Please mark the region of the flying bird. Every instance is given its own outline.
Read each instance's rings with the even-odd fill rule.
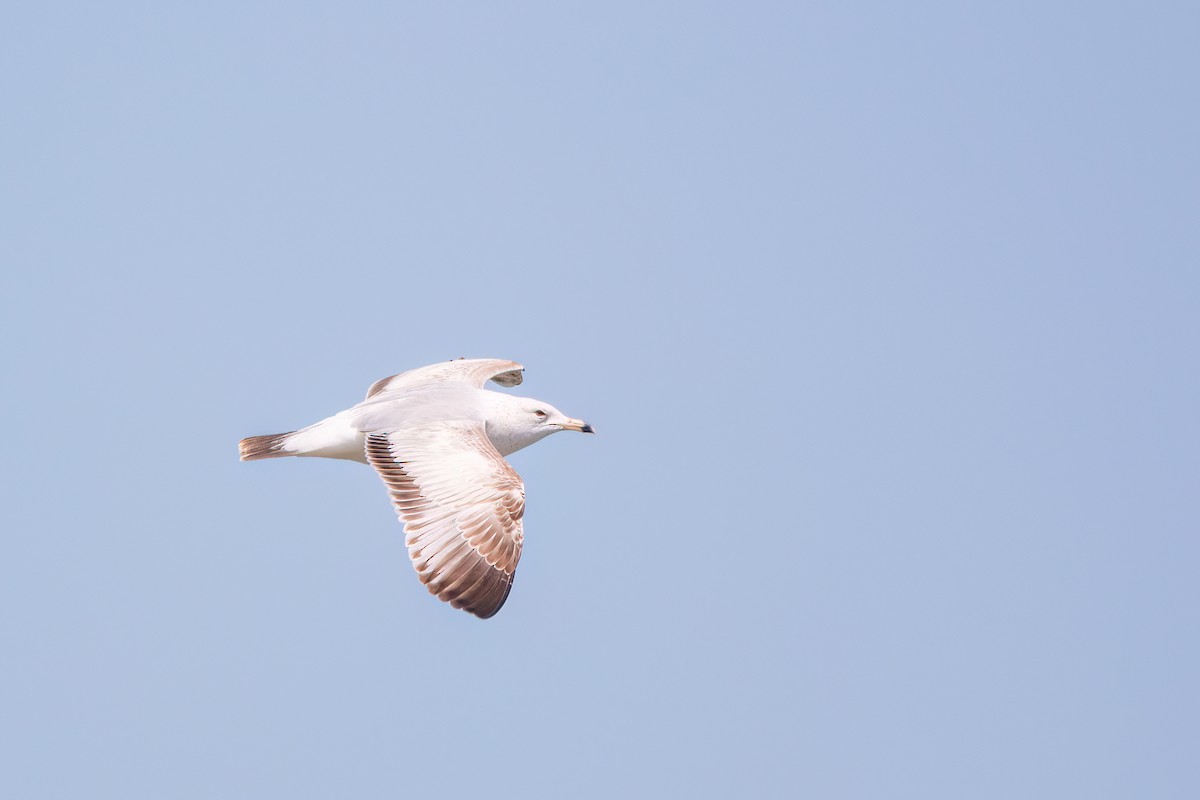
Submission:
[[[521,384],[524,367],[516,362],[494,359],[460,359],[414,369],[377,381],[369,388],[365,401],[298,431],[245,438],[239,444],[242,461],[291,456],[309,456],[359,461],[371,465],[382,478],[405,530],[408,552],[419,578],[436,597],[484,619],[495,615],[507,600],[522,550],[525,497],[523,480],[503,457],[564,429],[593,434],[592,425],[569,417],[545,402],[485,390],[488,380],[506,388]]]

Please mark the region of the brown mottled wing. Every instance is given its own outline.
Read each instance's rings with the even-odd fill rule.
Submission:
[[[457,359],[414,369],[376,381],[369,389],[367,395],[368,399],[385,391],[428,383],[451,381],[466,381],[481,389],[489,379],[504,387],[514,387],[522,382],[523,366],[516,362],[498,359]]]
[[[410,557],[421,581],[442,600],[485,619],[495,614],[507,599],[521,552],[523,537],[524,490],[522,480],[486,438],[482,424],[474,422],[443,422],[382,433],[367,434],[365,447],[368,460],[383,478],[404,528]]]

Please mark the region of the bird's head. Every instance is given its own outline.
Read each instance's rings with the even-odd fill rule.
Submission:
[[[526,415],[526,419],[535,431],[549,433],[565,430],[576,431],[586,433],[594,433],[594,428],[589,424],[579,419],[568,417],[550,404],[529,398],[524,398],[521,407]]]
[[[594,433],[593,427],[584,421],[567,416],[550,404],[531,398],[521,398],[487,391],[487,400],[494,410],[487,416],[487,434],[500,453],[505,455],[528,446],[553,433],[565,430]]]

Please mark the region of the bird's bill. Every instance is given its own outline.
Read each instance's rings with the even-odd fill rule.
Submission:
[[[581,420],[575,419],[569,419],[560,425],[563,430],[569,430],[587,433],[594,433],[593,427],[589,424]]]

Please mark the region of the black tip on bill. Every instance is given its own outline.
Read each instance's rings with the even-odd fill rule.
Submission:
[[[588,433],[595,433],[594,428],[589,424],[585,423],[581,429],[581,432]]]

